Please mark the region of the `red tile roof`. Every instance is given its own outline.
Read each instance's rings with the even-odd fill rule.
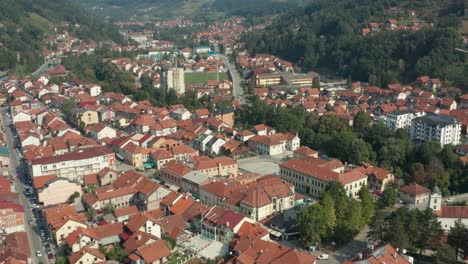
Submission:
[[[146,263],[152,263],[167,257],[171,254],[171,252],[164,241],[162,240],[158,240],[153,243],[144,246],[139,248],[136,250],[136,254],[140,256],[145,262]]]
[[[431,192],[430,190],[416,183],[411,183],[413,184],[402,186],[400,189],[401,192],[407,193],[414,196],[425,194],[430,194]]]
[[[441,210],[442,211],[438,211],[434,212],[440,217],[445,218],[458,218],[467,219],[468,217],[468,206],[443,206]]]

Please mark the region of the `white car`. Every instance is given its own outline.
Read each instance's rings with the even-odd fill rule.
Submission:
[[[38,208],[39,206],[37,204],[33,203],[32,206],[32,208]]]
[[[42,257],[42,253],[39,249],[36,253],[37,258],[38,257]]]
[[[326,260],[330,257],[328,256],[330,255],[323,253],[319,255],[318,258],[318,259],[325,260]]]

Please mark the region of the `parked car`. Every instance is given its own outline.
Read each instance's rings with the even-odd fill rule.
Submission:
[[[37,258],[38,257],[42,257],[42,253],[39,249],[36,253]]]
[[[318,258],[319,259],[323,260],[327,260],[329,257],[329,255],[325,253],[323,253],[319,255]]]

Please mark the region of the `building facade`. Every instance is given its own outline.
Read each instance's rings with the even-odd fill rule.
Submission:
[[[410,138],[415,142],[419,143],[431,141],[436,141],[442,146],[450,144],[455,145],[460,144],[461,132],[461,124],[453,117],[449,116],[432,114],[427,115],[423,116],[413,119],[411,126],[410,133]]]

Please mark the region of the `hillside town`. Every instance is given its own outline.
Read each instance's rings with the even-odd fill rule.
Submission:
[[[72,264],[113,263],[315,263],[402,263],[436,263],[422,260],[437,255],[436,246],[452,245],[454,230],[462,230],[459,247],[453,248],[456,263],[468,263],[468,194],[448,189],[450,173],[460,175],[458,190],[466,190],[468,159],[468,94],[437,76],[422,75],[411,81],[385,84],[348,80],[316,71],[303,71],[301,66],[274,54],[249,52],[243,41],[244,34],[266,28],[269,22],[246,25],[246,18],[234,16],[214,23],[199,22],[179,17],[158,21],[114,21],[128,41],[124,46],[113,42],[88,42],[68,33],[68,29],[81,26],[63,21],[53,29],[55,34],[42,39],[48,46],[42,52],[45,63],[33,74],[0,79],[0,180],[1,234],[0,263],[68,263]],[[264,116],[267,121],[251,124],[243,120],[257,104],[280,111],[296,111],[328,133],[360,133],[367,127],[378,127],[407,145],[402,159],[419,146],[429,146],[418,154],[429,155],[427,164],[415,162],[405,170],[362,156],[357,142],[350,145],[351,158],[331,154],[330,145],[322,144],[320,149],[312,148],[320,133],[312,130],[313,141],[293,126],[275,126],[290,121]],[[69,57],[98,56],[110,53],[101,62],[114,73],[130,76],[130,90],[118,89],[118,81],[97,78],[95,83],[78,77]],[[415,10],[388,9],[390,15],[404,14],[406,23],[391,19],[381,23],[373,22],[359,33],[367,38],[384,31],[418,31],[431,25],[418,17]],[[393,244],[386,240],[394,232],[415,228],[430,226],[426,242],[424,230],[418,234],[418,241]],[[160,38],[160,31],[193,28],[193,32],[181,39],[193,41],[192,45]],[[446,152],[451,159],[435,159],[430,153]],[[83,68],[85,75],[99,74],[96,66],[91,70]],[[376,139],[363,145],[388,145]],[[393,155],[380,150],[376,155]],[[410,219],[402,224],[397,217]],[[330,123],[315,121],[330,118]]]

